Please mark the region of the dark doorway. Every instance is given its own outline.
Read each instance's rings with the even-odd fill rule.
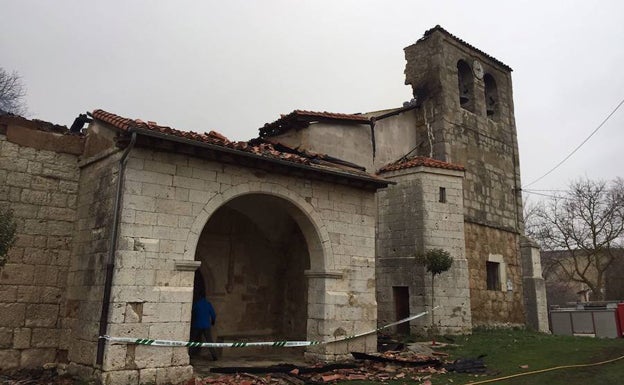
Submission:
[[[231,200],[216,210],[203,229],[196,251],[196,260],[202,261],[195,287],[200,290],[203,283],[205,293],[214,305],[217,315],[215,334],[218,341],[237,342],[299,340],[307,340],[307,282],[303,272],[310,267],[308,247],[302,231],[290,213],[288,203],[284,200],[273,196],[258,194],[250,194]],[[278,348],[244,348],[246,349],[223,349],[223,359],[246,355],[258,357],[271,353],[273,349],[279,354],[285,351]],[[302,356],[304,348],[289,348],[288,353],[299,352]]]
[[[410,316],[409,297],[409,288],[406,286],[393,286],[393,295],[395,303],[395,312],[397,321],[406,318]],[[410,333],[410,327],[409,322],[405,322],[396,326],[396,334],[409,335]]]

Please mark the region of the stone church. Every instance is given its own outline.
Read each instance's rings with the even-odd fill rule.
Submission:
[[[186,348],[109,343],[99,335],[186,341],[189,335],[193,290],[203,290],[218,310],[216,333],[221,341],[305,340],[326,341],[364,332],[430,308],[431,280],[414,256],[431,248],[445,248],[454,258],[453,268],[436,279],[436,327],[442,332],[468,332],[477,325],[528,325],[539,330],[547,329],[544,290],[537,247],[523,236],[519,160],[509,67],[437,26],[406,50],[406,84],[412,87],[414,98],[401,107],[358,115],[297,110],[261,127],[258,139],[235,143],[215,132],[193,133],[100,110],[78,118],[71,128],[11,115],[0,115],[0,206],[13,210],[19,233],[0,272],[0,367],[36,367],[48,362],[64,363],[76,375],[99,378],[106,384],[162,384],[191,377],[193,369]],[[315,359],[337,360],[352,351],[376,351],[376,334],[366,337],[308,348],[302,354]],[[430,323],[427,317],[399,326],[395,333],[422,332]]]

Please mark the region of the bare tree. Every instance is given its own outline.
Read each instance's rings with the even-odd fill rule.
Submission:
[[[12,113],[18,115],[24,115],[27,111],[26,104],[24,99],[26,95],[26,90],[21,77],[18,73],[14,71],[10,73],[4,69],[0,67],[0,113],[5,112]]]
[[[558,251],[542,261],[545,274],[550,270],[555,270],[560,279],[583,283],[591,290],[592,298],[599,300],[604,299],[605,274],[616,258],[620,256],[619,252],[624,245],[624,179],[618,178],[608,183],[603,181],[581,180],[571,183],[569,192],[557,194],[548,200],[537,205],[531,219],[530,233],[541,245],[543,250]]]

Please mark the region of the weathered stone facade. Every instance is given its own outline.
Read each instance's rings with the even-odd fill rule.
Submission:
[[[1,317],[2,368],[39,366],[48,362],[67,362],[70,373],[86,377],[97,376],[106,384],[168,383],[191,377],[192,370],[186,348],[104,344],[102,363],[97,361],[103,299],[107,284],[107,266],[113,266],[106,334],[111,336],[179,340],[188,340],[195,270],[199,268],[209,284],[208,291],[221,316],[215,332],[223,338],[326,340],[376,328],[374,257],[375,231],[375,185],[387,185],[382,179],[336,171],[328,179],[311,167],[306,168],[321,176],[288,172],[289,162],[275,172],[236,163],[235,158],[217,162],[201,152],[192,157],[194,143],[185,143],[181,152],[167,151],[168,139],[140,139],[137,146],[117,149],[123,131],[98,119],[89,126],[88,135],[65,135],[24,127],[32,122],[14,117],[19,124],[3,124],[0,139],[2,203],[14,210],[18,226],[18,241],[8,257],[0,279],[1,306],[7,310]],[[331,361],[345,356],[352,350],[375,351],[377,338],[373,335],[355,340],[310,348],[306,354]],[[112,238],[120,167],[124,170],[119,203],[117,237]],[[213,244],[228,244],[231,237],[237,237],[232,261]],[[358,183],[335,183],[340,175]]]
[[[0,116],[0,205],[13,211],[17,226],[17,237],[15,245],[10,249],[6,264],[0,268],[0,368],[39,366],[47,362],[67,359],[67,347],[63,337],[68,330],[63,318],[65,311],[65,290],[76,217],[79,170],[77,166],[77,154],[82,150],[82,137],[58,134],[53,126],[16,117]]]
[[[401,108],[356,115],[325,114],[320,116],[304,111],[296,111],[261,129],[261,134],[273,140],[331,155],[362,165],[368,170],[381,170],[386,165],[407,162],[416,156],[432,158],[465,167],[462,186],[465,250],[453,257],[466,261],[470,280],[470,312],[473,325],[523,324],[526,320],[524,296],[530,294],[535,299],[530,303],[543,307],[545,295],[541,277],[523,273],[520,249],[523,227],[519,160],[511,81],[511,68],[438,27],[425,32],[424,37],[405,49],[406,65],[405,71],[406,83],[412,87],[414,99]],[[385,246],[384,233],[379,227],[377,257],[385,263],[388,255],[408,261],[414,252],[427,247],[420,231],[432,231],[413,226],[418,221],[407,217],[401,242],[409,247]],[[408,274],[403,270],[389,269],[377,271],[377,280],[385,282],[406,282]],[[400,201],[416,202],[423,198],[421,190],[405,191]],[[381,219],[395,215],[392,206],[379,205],[379,215]],[[528,318],[541,321],[540,330],[545,328],[545,320],[534,312]],[[378,303],[390,302],[387,291],[378,297]],[[525,283],[534,289],[523,295]],[[427,216],[429,207],[416,215]],[[409,185],[409,176],[398,183]],[[313,141],[321,132],[324,139]],[[383,319],[392,319],[387,313]],[[395,186],[387,190],[401,189]]]
[[[383,173],[385,177],[398,183],[378,192],[377,266],[376,270],[377,282],[378,316],[380,323],[387,324],[396,320],[395,307],[397,301],[394,288],[403,287],[408,288],[409,314],[431,309],[431,276],[416,260],[416,255],[432,248],[441,248],[449,252],[454,260],[451,269],[435,279],[435,303],[443,306],[435,312],[437,332],[444,333],[467,332],[471,330],[470,290],[465,249],[462,190],[463,171],[451,170],[423,166]],[[412,321],[412,332],[416,333],[431,325],[430,317],[426,317]],[[441,203],[440,188],[445,190],[445,199]]]
[[[188,340],[195,269],[200,266],[209,283],[208,293],[224,320],[217,324],[217,335],[262,339],[297,335],[298,339],[324,340],[375,328],[376,322],[374,266],[375,204],[373,190],[350,187],[308,178],[268,173],[250,168],[146,147],[142,143],[130,151],[125,169],[108,333],[112,335],[177,340]],[[79,226],[68,290],[74,325],[70,342],[70,367],[73,372],[87,374],[95,369],[93,359],[96,351],[106,248],[110,230],[100,228],[101,223],[110,223],[113,210],[113,193],[120,154],[102,145],[116,130],[98,121],[89,128],[100,150],[83,161],[78,210]],[[281,317],[290,327],[272,323],[266,300],[276,300],[275,274],[285,263],[270,258],[270,247],[266,253],[238,238],[239,251],[233,266],[233,280],[225,285],[219,268],[230,262],[219,256],[219,248],[206,247],[206,243],[227,243],[231,237],[240,237],[241,233],[223,226],[236,215],[219,216],[219,212],[235,210],[253,218],[254,205],[271,205],[285,219],[285,227],[298,229],[300,243],[289,242],[296,267],[284,283],[300,290],[296,297],[281,304],[291,308],[295,318]],[[102,366],[98,369],[104,382],[161,383],[190,376],[192,372],[186,348],[121,345],[107,345]],[[346,356],[350,350],[374,351],[376,346],[375,335],[349,342],[309,349],[307,354],[328,360]],[[248,227],[244,233],[255,241],[264,241],[262,232]],[[276,229],[263,229],[274,235]],[[260,215],[253,220],[261,221],[264,216]],[[229,293],[223,292],[230,283]]]
[[[0,120],[0,204],[14,209],[18,223],[18,240],[0,274],[0,362],[3,368],[38,366],[48,361],[67,362],[70,372],[85,377],[97,376],[106,384],[163,384],[188,378],[193,371],[186,348],[112,344],[99,336],[188,340],[194,291],[201,287],[218,309],[217,337],[226,340],[330,340],[365,331],[430,308],[431,278],[415,260],[415,254],[439,247],[453,255],[453,268],[435,279],[436,327],[442,333],[468,332],[473,325],[525,324],[544,330],[542,283],[534,247],[520,242],[523,232],[517,141],[513,113],[510,68],[437,27],[407,50],[406,83],[412,85],[416,99],[402,108],[356,115],[296,111],[261,129],[261,137],[248,142],[231,142],[217,133],[189,133],[96,110],[85,135],[43,129],[20,117]],[[330,361],[345,357],[351,351],[375,351],[376,335],[306,349],[305,355]],[[431,323],[427,317],[412,321],[402,332],[418,332]]]

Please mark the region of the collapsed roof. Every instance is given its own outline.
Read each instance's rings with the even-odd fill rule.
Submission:
[[[393,183],[378,176],[367,173],[362,167],[343,160],[326,155],[289,147],[279,143],[259,138],[246,141],[231,141],[218,132],[212,131],[205,133],[199,133],[191,131],[184,131],[166,126],[160,125],[155,122],[126,118],[97,108],[91,115],[94,119],[113,127],[119,131],[117,142],[119,146],[123,146],[129,134],[134,132],[138,135],[199,147],[204,154],[228,154],[227,158],[234,163],[240,163],[243,159],[254,162],[255,166],[266,166],[270,164],[288,168],[291,174],[295,169],[308,174],[341,183],[356,184],[364,187],[381,188]],[[249,165],[248,161],[243,164]]]

